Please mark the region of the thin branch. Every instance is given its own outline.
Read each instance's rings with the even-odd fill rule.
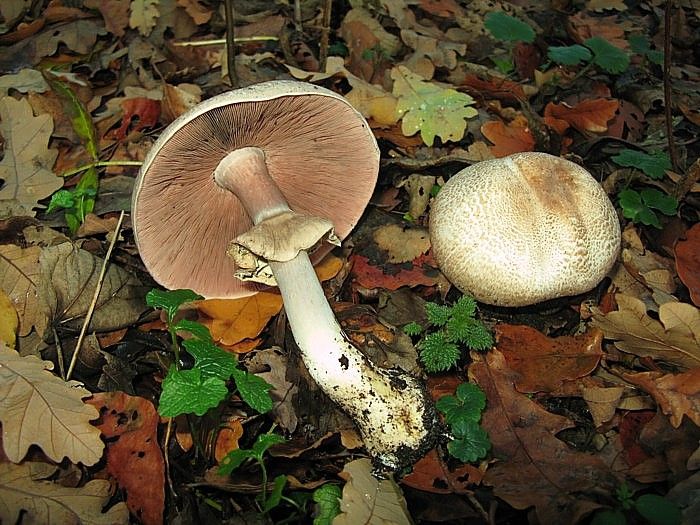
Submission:
[[[665,6],[664,23],[664,55],[663,78],[664,102],[666,131],[668,144],[669,156],[674,170],[678,172],[679,166],[679,161],[673,135],[672,102],[672,94],[670,76],[670,70],[672,49],[671,38],[671,19],[674,0],[666,0]]]
[[[71,360],[66,376],[66,380],[70,379],[73,371],[88,327],[95,309],[103,284],[110,257],[120,232],[122,223],[124,218],[125,213],[122,209],[108,249],[103,262],[95,289],[94,295],[85,317]]]
[[[322,16],[322,29],[319,52],[319,71],[325,71],[328,54],[330,29],[332,9],[332,0],[325,0],[324,2]]]
[[[227,62],[229,80],[233,88],[238,87],[238,78],[236,73],[235,62],[236,51],[235,48],[235,42],[234,19],[235,13],[233,4],[233,0],[225,0],[226,32],[226,40]]]

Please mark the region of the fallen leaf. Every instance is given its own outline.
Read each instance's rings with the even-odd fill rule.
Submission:
[[[484,96],[510,102],[526,101],[532,95],[536,94],[536,90],[526,89],[527,87],[507,79],[499,77],[489,77],[485,79],[473,73],[469,73],[458,79],[460,86],[468,88],[468,91],[476,96]]]
[[[402,484],[419,490],[437,494],[449,494],[453,493],[460,494],[469,493],[470,486],[478,485],[483,477],[483,472],[473,465],[463,464],[451,469],[440,457],[436,449],[432,449],[429,453],[414,464],[411,473],[403,477],[401,481]]]
[[[0,97],[7,96],[9,88],[15,89],[23,93],[33,92],[42,93],[50,89],[41,72],[35,69],[24,68],[15,74],[8,74],[0,76]]]
[[[676,428],[680,427],[684,415],[688,416],[696,425],[700,427],[700,368],[695,368],[684,373],[678,374],[666,374],[659,372],[646,372],[631,374],[623,374],[624,379],[636,385],[652,395],[661,408],[664,414],[670,417],[671,424]]]
[[[92,480],[80,488],[64,487],[58,483],[34,479],[33,468],[37,463],[26,462],[19,465],[8,463],[0,463],[0,523],[17,523],[59,525],[66,524],[125,525],[129,523],[129,513],[125,503],[117,503],[104,513],[103,508],[109,503],[112,493],[109,482],[105,480]]]
[[[14,349],[15,347],[15,343],[19,323],[18,316],[11,299],[4,290],[0,289],[0,341],[6,344],[9,348]]]
[[[569,17],[568,21],[567,30],[572,37],[578,44],[582,44],[588,39],[592,37],[601,37],[617,47],[624,49],[629,47],[625,34],[625,23],[617,16],[592,16],[583,10]]]
[[[216,439],[214,455],[216,462],[220,464],[229,452],[239,448],[239,441],[242,437],[244,433],[243,426],[239,417],[231,416],[220,424]]]
[[[518,391],[524,393],[553,392],[559,389],[564,383],[590,374],[597,366],[603,354],[601,347],[602,341],[602,331],[594,329],[580,335],[550,338],[533,328],[522,325],[499,324],[496,328],[496,344],[498,349],[504,356],[509,368],[519,375],[515,384]]]
[[[674,248],[675,262],[678,276],[689,291],[691,299],[696,306],[700,306],[700,224],[696,224],[687,231],[685,239],[677,242]]]
[[[603,133],[608,129],[607,122],[613,119],[618,108],[618,101],[605,99],[586,99],[573,106],[564,103],[558,104],[550,102],[545,106],[544,115],[544,123],[562,135],[570,126],[582,133],[589,132]]]
[[[34,326],[43,335],[47,322],[39,307],[39,302],[37,292],[37,284],[39,280],[39,257],[42,249],[35,246],[24,248],[14,245],[0,245],[0,283],[0,287],[10,297],[19,317],[19,337],[28,336]]]
[[[498,158],[521,152],[534,151],[535,144],[535,140],[525,122],[515,121],[510,122],[507,127],[500,119],[495,121],[488,121],[482,124],[481,129],[482,134],[490,141],[495,144],[489,148],[493,156]]]
[[[139,33],[144,36],[148,36],[156,25],[157,19],[160,15],[159,8],[159,0],[132,0],[130,6],[131,12],[129,20],[129,28],[138,29]]]
[[[106,30],[94,20],[84,19],[86,20],[78,20],[57,26],[52,26],[37,36],[35,43],[35,63],[39,63],[42,58],[53,55],[57,51],[59,44],[64,44],[71,50],[79,54],[86,55],[92,51],[98,36],[106,34]]]
[[[121,103],[123,113],[121,125],[114,133],[116,140],[123,140],[129,132],[137,132],[147,128],[154,127],[158,122],[161,110],[161,105],[160,101],[145,97],[125,98]]]
[[[152,403],[144,398],[130,396],[122,392],[96,393],[88,402],[100,411],[100,420],[95,426],[101,430],[107,441],[107,470],[126,492],[127,505],[131,513],[145,525],[160,525],[163,521],[165,498],[165,487],[164,461],[158,438],[158,429],[159,417]]]
[[[379,525],[408,525],[412,523],[402,492],[396,483],[391,479],[379,480],[372,476],[372,465],[369,459],[358,459],[346,463],[343,470],[339,475],[346,480],[340,504],[341,512],[333,521],[334,525],[348,525],[361,523]]]
[[[417,228],[393,223],[380,226],[373,232],[373,238],[378,248],[385,251],[388,256],[388,262],[393,264],[409,262],[426,253],[430,248],[430,241],[428,231],[423,228]]]
[[[41,360],[33,356],[20,357],[18,353],[0,342],[0,419],[2,423],[4,452],[11,461],[17,463],[23,459],[31,445],[38,445],[48,457],[59,463],[65,456],[75,463],[81,462],[86,465],[92,465],[101,459],[104,447],[99,430],[88,422],[97,419],[98,413],[96,409],[83,403],[82,398],[92,395],[76,381],[63,381],[49,372],[54,367],[51,362]]]
[[[260,292],[254,295],[238,299],[213,299],[197,302],[197,309],[210,318],[202,321],[208,327],[214,340],[225,345],[232,345],[248,338],[255,338],[267,324],[271,318],[280,312],[282,305],[281,295],[270,292]]]
[[[594,424],[598,427],[612,419],[618,406],[619,402],[624,391],[624,387],[603,387],[593,385],[589,386],[583,386],[581,390],[582,396],[586,402],[592,417]]]
[[[87,0],[84,5],[89,8],[99,10],[105,22],[105,29],[117,37],[121,37],[125,34],[126,30],[129,26],[129,14],[130,0]]]
[[[257,352],[251,357],[245,361],[248,371],[263,379],[273,387],[269,392],[273,402],[272,415],[275,421],[287,432],[293,433],[297,426],[298,422],[294,404],[298,389],[297,385],[287,380],[287,358],[278,347],[271,347]]]
[[[0,180],[4,181],[0,189],[0,218],[6,218],[10,216],[35,215],[34,208],[39,206],[38,201],[47,197],[63,186],[63,181],[51,171],[58,154],[57,150],[48,148],[48,144],[53,130],[52,118],[47,114],[33,116],[32,109],[26,99],[16,100],[11,97],[3,97],[0,101],[0,133],[4,139],[4,156],[0,164]]]
[[[387,264],[382,266],[371,265],[369,259],[361,255],[353,254],[350,259],[352,266],[351,274],[358,285],[368,289],[381,288],[388,290],[396,290],[403,286],[432,286],[438,283],[439,272],[436,268],[436,264],[431,257],[423,255],[406,264],[396,265]]]
[[[484,391],[487,398],[487,406],[480,425],[489,433],[492,444],[492,456],[498,460],[488,468],[483,482],[493,487],[495,495],[502,498],[517,510],[534,506],[539,523],[578,523],[585,516],[600,507],[597,496],[601,490],[612,492],[618,483],[601,460],[586,453],[574,451],[554,435],[573,425],[568,419],[548,412],[527,396],[516,391],[514,385],[519,375],[509,368],[502,353],[495,349],[484,356],[472,352],[475,361],[469,368],[469,373]]]
[[[213,14],[213,11],[204,5],[198,0],[177,0],[177,4],[185,9],[187,13],[193,20],[195,24],[199,25],[206,24],[211,18]]]
[[[615,297],[619,310],[604,314],[597,308],[593,308],[593,325],[602,329],[606,338],[615,340],[615,346],[621,351],[639,356],[657,359],[685,368],[692,368],[700,366],[700,310],[688,304],[677,302],[664,303],[659,308],[658,321],[647,314],[645,304],[639,299],[618,293]]]
[[[165,83],[164,86],[162,112],[164,118],[167,123],[171,122],[201,101],[202,91],[200,87],[194,84],[181,83],[177,86]]]

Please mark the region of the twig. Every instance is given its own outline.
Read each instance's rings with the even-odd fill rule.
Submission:
[[[301,9],[301,5],[300,0],[294,0],[294,18],[295,30],[298,34],[303,32],[302,20]]]
[[[238,80],[235,65],[235,57],[236,53],[235,48],[234,17],[234,11],[233,0],[225,0],[226,32],[226,44],[227,58],[228,74],[231,85],[234,88],[238,86]]]
[[[329,45],[329,39],[332,8],[332,0],[325,0],[323,7],[322,18],[322,29],[319,52],[319,71],[325,71]]]
[[[61,175],[63,178],[68,177],[89,169],[102,167],[119,166],[140,166],[144,163],[140,161],[127,161],[123,160],[121,161],[98,161],[86,164],[70,170],[65,171]]]
[[[59,369],[60,374],[64,381],[66,380],[66,374],[64,356],[63,349],[60,342],[56,329],[52,325],[52,331],[56,347],[57,358]]]
[[[95,309],[103,285],[104,279],[111,254],[118,238],[125,213],[123,209],[121,212],[101,268],[96,286],[94,295],[85,317],[71,360],[66,376],[66,380],[70,379],[75,366],[80,349],[88,327]]]
[[[210,39],[208,40],[186,41],[173,43],[173,46],[180,47],[192,47],[217,46],[226,44],[226,39]],[[260,35],[262,36],[238,37],[234,37],[234,43],[260,42],[269,41],[276,41],[280,38],[276,36],[268,36]]]
[[[664,52],[663,81],[666,130],[670,160],[674,171],[678,171],[679,162],[673,135],[672,104],[671,100],[672,96],[670,77],[671,53],[671,17],[674,0],[666,0],[664,18]]]
[[[172,417],[168,419],[166,431],[164,438],[164,443],[163,447],[164,453],[164,459],[166,476],[169,488],[171,493],[174,498],[177,498],[177,494],[175,490],[170,471],[169,443],[172,433],[173,421]]]

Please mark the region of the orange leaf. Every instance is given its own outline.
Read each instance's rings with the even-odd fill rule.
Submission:
[[[197,304],[198,310],[207,315],[210,319],[201,321],[209,328],[214,340],[226,345],[233,345],[245,339],[253,339],[259,334],[273,316],[280,312],[282,305],[282,299],[279,294],[270,292],[260,292],[251,296],[238,299],[213,299],[201,301]]]
[[[437,284],[438,273],[435,268],[436,264],[431,257],[424,255],[419,256],[410,263],[411,267],[407,270],[405,264],[386,264],[382,266],[375,266],[369,263],[369,259],[360,255],[353,255],[351,259],[353,264],[352,269],[352,274],[356,282],[361,286],[368,289],[379,288],[390,290],[396,290],[403,286],[413,287],[418,285],[431,286]]]
[[[532,327],[501,324],[496,327],[497,348],[502,352],[509,367],[520,374],[515,386],[519,392],[528,393],[557,391],[565,382],[587,375],[595,369],[603,355],[601,347],[603,333],[596,328],[578,336],[564,336],[556,338],[549,338]]]
[[[158,439],[157,430],[159,417],[152,403],[144,398],[130,396],[122,392],[96,393],[93,397],[86,401],[100,410],[101,418],[97,426],[107,439],[107,470],[126,492],[127,505],[132,515],[139,517],[139,521],[146,525],[158,525],[162,524],[165,497],[164,490],[165,483],[164,462]]]
[[[329,254],[322,259],[315,267],[315,271],[319,281],[323,282],[331,279],[339,273],[343,266],[343,260],[336,256],[331,254]]]
[[[686,233],[686,239],[677,242],[674,249],[677,273],[682,282],[689,290],[692,301],[696,306],[700,306],[700,224],[696,224]]]
[[[126,99],[121,102],[123,113],[121,125],[113,134],[117,140],[123,140],[126,136],[130,128],[134,132],[153,127],[157,124],[161,111],[161,105],[160,101],[144,97],[138,97],[134,98]]]
[[[618,101],[605,99],[589,99],[584,100],[572,107],[564,103],[560,104],[548,103],[544,111],[544,122],[561,135],[571,126],[583,133],[588,132],[604,132],[608,129],[607,122],[613,118],[618,108]]]
[[[700,368],[695,368],[680,374],[664,374],[660,372],[645,372],[633,374],[623,374],[624,379],[638,386],[653,396],[664,413],[670,417],[671,424],[676,428],[680,427],[684,414],[700,427]]]
[[[221,427],[216,440],[215,449],[215,458],[218,464],[231,451],[239,448],[239,440],[243,435],[244,432],[241,420],[231,416]]]
[[[535,141],[528,127],[522,125],[514,121],[507,126],[499,120],[485,122],[481,128],[482,134],[490,141],[495,144],[489,148],[495,157],[504,157],[516,153],[534,150]]]

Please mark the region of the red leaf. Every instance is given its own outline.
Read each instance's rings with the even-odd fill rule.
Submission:
[[[677,242],[674,249],[677,273],[680,279],[689,290],[692,301],[696,306],[700,306],[700,224],[696,224],[686,233],[686,239]]]
[[[160,101],[151,99],[144,97],[139,97],[124,100],[121,104],[123,111],[122,122],[120,126],[115,132],[115,137],[119,140],[123,140],[126,136],[130,127],[132,131],[138,131],[155,126],[158,122],[161,110],[161,105]]]
[[[360,255],[353,255],[350,259],[352,263],[352,275],[357,283],[366,289],[381,288],[389,290],[396,290],[403,286],[413,287],[418,285],[431,286],[435,285],[439,276],[437,265],[430,255],[421,255],[408,264],[385,264],[381,266],[370,265],[368,258]]]

